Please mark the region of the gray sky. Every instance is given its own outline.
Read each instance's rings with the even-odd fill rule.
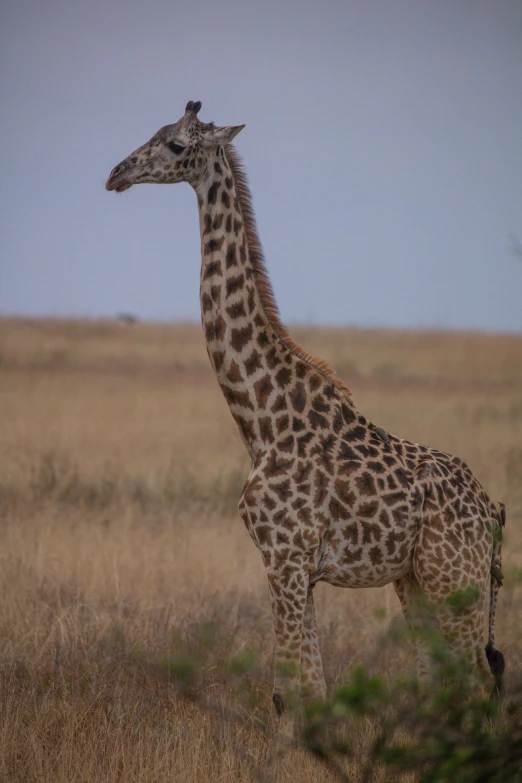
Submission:
[[[112,167],[166,124],[179,120],[187,100],[203,100],[202,121],[247,125],[236,141],[249,176],[261,239],[283,319],[288,322],[517,330],[522,328],[522,263],[508,254],[510,233],[522,234],[522,3],[518,0],[255,0],[146,0],[44,0],[4,0],[0,13],[1,133],[2,139],[0,301],[1,314],[111,316],[124,310],[149,319],[199,319],[199,233],[195,195],[187,185],[164,187],[141,185],[120,196],[105,192],[104,183]]]

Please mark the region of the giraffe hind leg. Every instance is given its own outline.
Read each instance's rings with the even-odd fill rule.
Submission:
[[[494,699],[497,689],[497,677],[492,666],[496,665],[496,661],[492,664],[488,656],[487,648],[483,647],[483,620],[482,601],[477,601],[477,606],[465,613],[456,616],[453,610],[445,604],[437,608],[437,620],[440,628],[449,650],[457,660],[472,667],[471,671],[477,673],[487,680],[493,675],[495,682],[491,695]],[[485,685],[484,697],[487,693],[488,685]]]
[[[423,690],[427,690],[433,687],[437,681],[436,671],[431,648],[436,637],[440,637],[440,632],[434,614],[430,609],[414,574],[410,573],[394,581],[394,587],[401,604],[402,611],[405,618],[414,648],[417,676],[420,685]]]
[[[451,655],[453,661],[460,660],[463,664],[484,674],[488,673],[490,668],[495,677],[496,684],[492,696],[500,694],[503,659],[502,654],[492,648],[490,653],[482,647],[482,611],[468,611],[456,615],[452,607],[444,603],[436,604],[424,594],[419,583],[412,573],[395,581],[394,586],[400,601],[411,636],[415,651],[417,674],[420,686],[424,691],[428,691],[442,684],[442,677],[445,672],[437,653],[441,642]],[[496,675],[494,667],[499,670]]]
[[[490,554],[488,550],[488,527],[479,519],[465,518],[460,520],[456,512],[451,525],[442,524],[440,513],[435,513],[423,520],[414,555],[414,572],[421,589],[432,607],[444,642],[444,647],[451,654],[447,663],[460,661],[462,665],[462,676],[465,677],[465,667],[489,679],[493,671],[492,666],[488,664],[488,658],[483,641],[484,612],[490,566]],[[465,549],[460,546],[460,539],[456,532],[463,530],[463,524],[474,522],[472,530],[474,537]],[[490,653],[492,664],[500,668],[500,662]]]

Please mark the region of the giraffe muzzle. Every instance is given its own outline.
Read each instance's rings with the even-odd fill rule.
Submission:
[[[132,182],[126,181],[127,170],[124,164],[118,164],[111,172],[106,183],[106,191],[115,191],[120,193],[128,189],[132,186]]]

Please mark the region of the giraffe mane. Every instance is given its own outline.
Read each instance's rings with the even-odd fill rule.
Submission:
[[[257,287],[265,317],[273,330],[278,340],[295,356],[316,370],[324,377],[341,391],[344,395],[351,396],[352,392],[337,376],[333,369],[324,361],[315,357],[306,351],[293,340],[281,320],[266,266],[262,248],[257,231],[256,221],[246,174],[240,157],[236,149],[230,144],[225,147],[227,159],[233,174],[243,217],[248,246],[249,258],[257,283]]]

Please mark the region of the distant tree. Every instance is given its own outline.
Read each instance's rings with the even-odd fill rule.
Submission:
[[[138,318],[138,317],[130,313],[119,313],[116,317],[117,320],[123,323],[131,324],[132,323],[137,323],[139,319]]]

